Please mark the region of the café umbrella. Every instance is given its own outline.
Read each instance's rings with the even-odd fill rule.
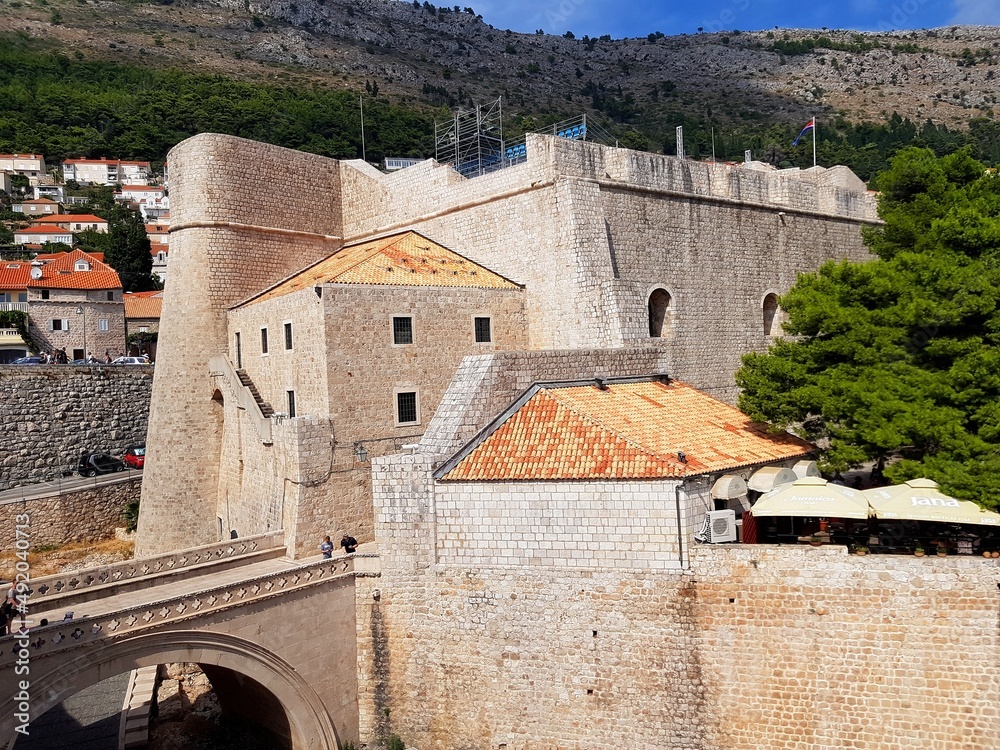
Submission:
[[[862,492],[836,484],[831,484],[819,477],[808,476],[776,488],[759,498],[750,511],[756,517],[795,517],[836,518],[862,520],[868,518],[871,513],[869,504]]]
[[[981,525],[1000,526],[1000,514],[983,509],[974,503],[953,498],[941,492],[934,481],[921,477],[898,485],[863,491],[871,505],[877,518],[891,520],[904,520]]]

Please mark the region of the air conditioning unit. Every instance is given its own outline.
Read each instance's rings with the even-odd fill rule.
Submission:
[[[714,544],[728,542],[736,542],[737,536],[735,510],[728,510],[710,511],[706,514],[703,527],[700,532],[695,534],[695,539],[700,542]]]

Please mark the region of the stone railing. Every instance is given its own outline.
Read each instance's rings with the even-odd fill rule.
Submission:
[[[349,556],[306,563],[302,566],[151,603],[96,616],[56,622],[41,626],[29,623],[28,637],[30,658],[45,656],[82,645],[196,618],[252,602],[278,597],[288,592],[354,576],[354,560]],[[8,648],[10,641],[17,637],[16,633],[0,639],[0,669],[7,668],[17,657],[18,648]],[[19,623],[16,619],[13,624],[16,632]]]
[[[237,400],[238,406],[248,413],[264,445],[272,445],[271,420],[262,413],[259,405],[250,390],[242,384],[235,370],[226,355],[216,355],[209,359],[210,376],[214,378],[220,378],[226,382],[228,389]]]
[[[71,573],[53,575],[31,580],[33,592],[29,605],[36,609],[45,602],[46,594],[50,597],[70,592],[78,592],[94,587],[118,583],[166,571],[175,571],[218,560],[235,558],[283,545],[283,530],[264,534],[220,542],[148,558],[129,560]]]

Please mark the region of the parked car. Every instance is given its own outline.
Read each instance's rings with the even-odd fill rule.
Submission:
[[[122,356],[124,357],[119,357],[113,360],[111,364],[116,365],[149,365],[150,363],[149,359],[144,356]]]
[[[11,364],[18,365],[41,364],[43,359],[39,356],[32,355],[19,358],[14,360]]]
[[[144,467],[144,463],[146,448],[144,444],[129,445],[124,451],[122,457],[123,462],[130,468],[141,469]]]
[[[88,453],[86,452],[81,454],[80,460],[76,471],[82,476],[93,477],[97,475],[123,471],[126,467],[125,463],[121,460],[107,454],[99,453]]]

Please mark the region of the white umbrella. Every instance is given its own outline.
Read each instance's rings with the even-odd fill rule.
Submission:
[[[1000,526],[1000,514],[980,508],[977,504],[956,499],[942,493],[934,481],[924,478],[919,478],[894,486],[870,489],[864,492],[875,512],[876,517],[882,519],[909,520],[964,524]]]
[[[822,478],[807,476],[773,490],[762,496],[753,506],[750,512],[756,517],[800,517],[866,519],[872,514],[868,501],[862,492],[836,484],[831,484]]]

